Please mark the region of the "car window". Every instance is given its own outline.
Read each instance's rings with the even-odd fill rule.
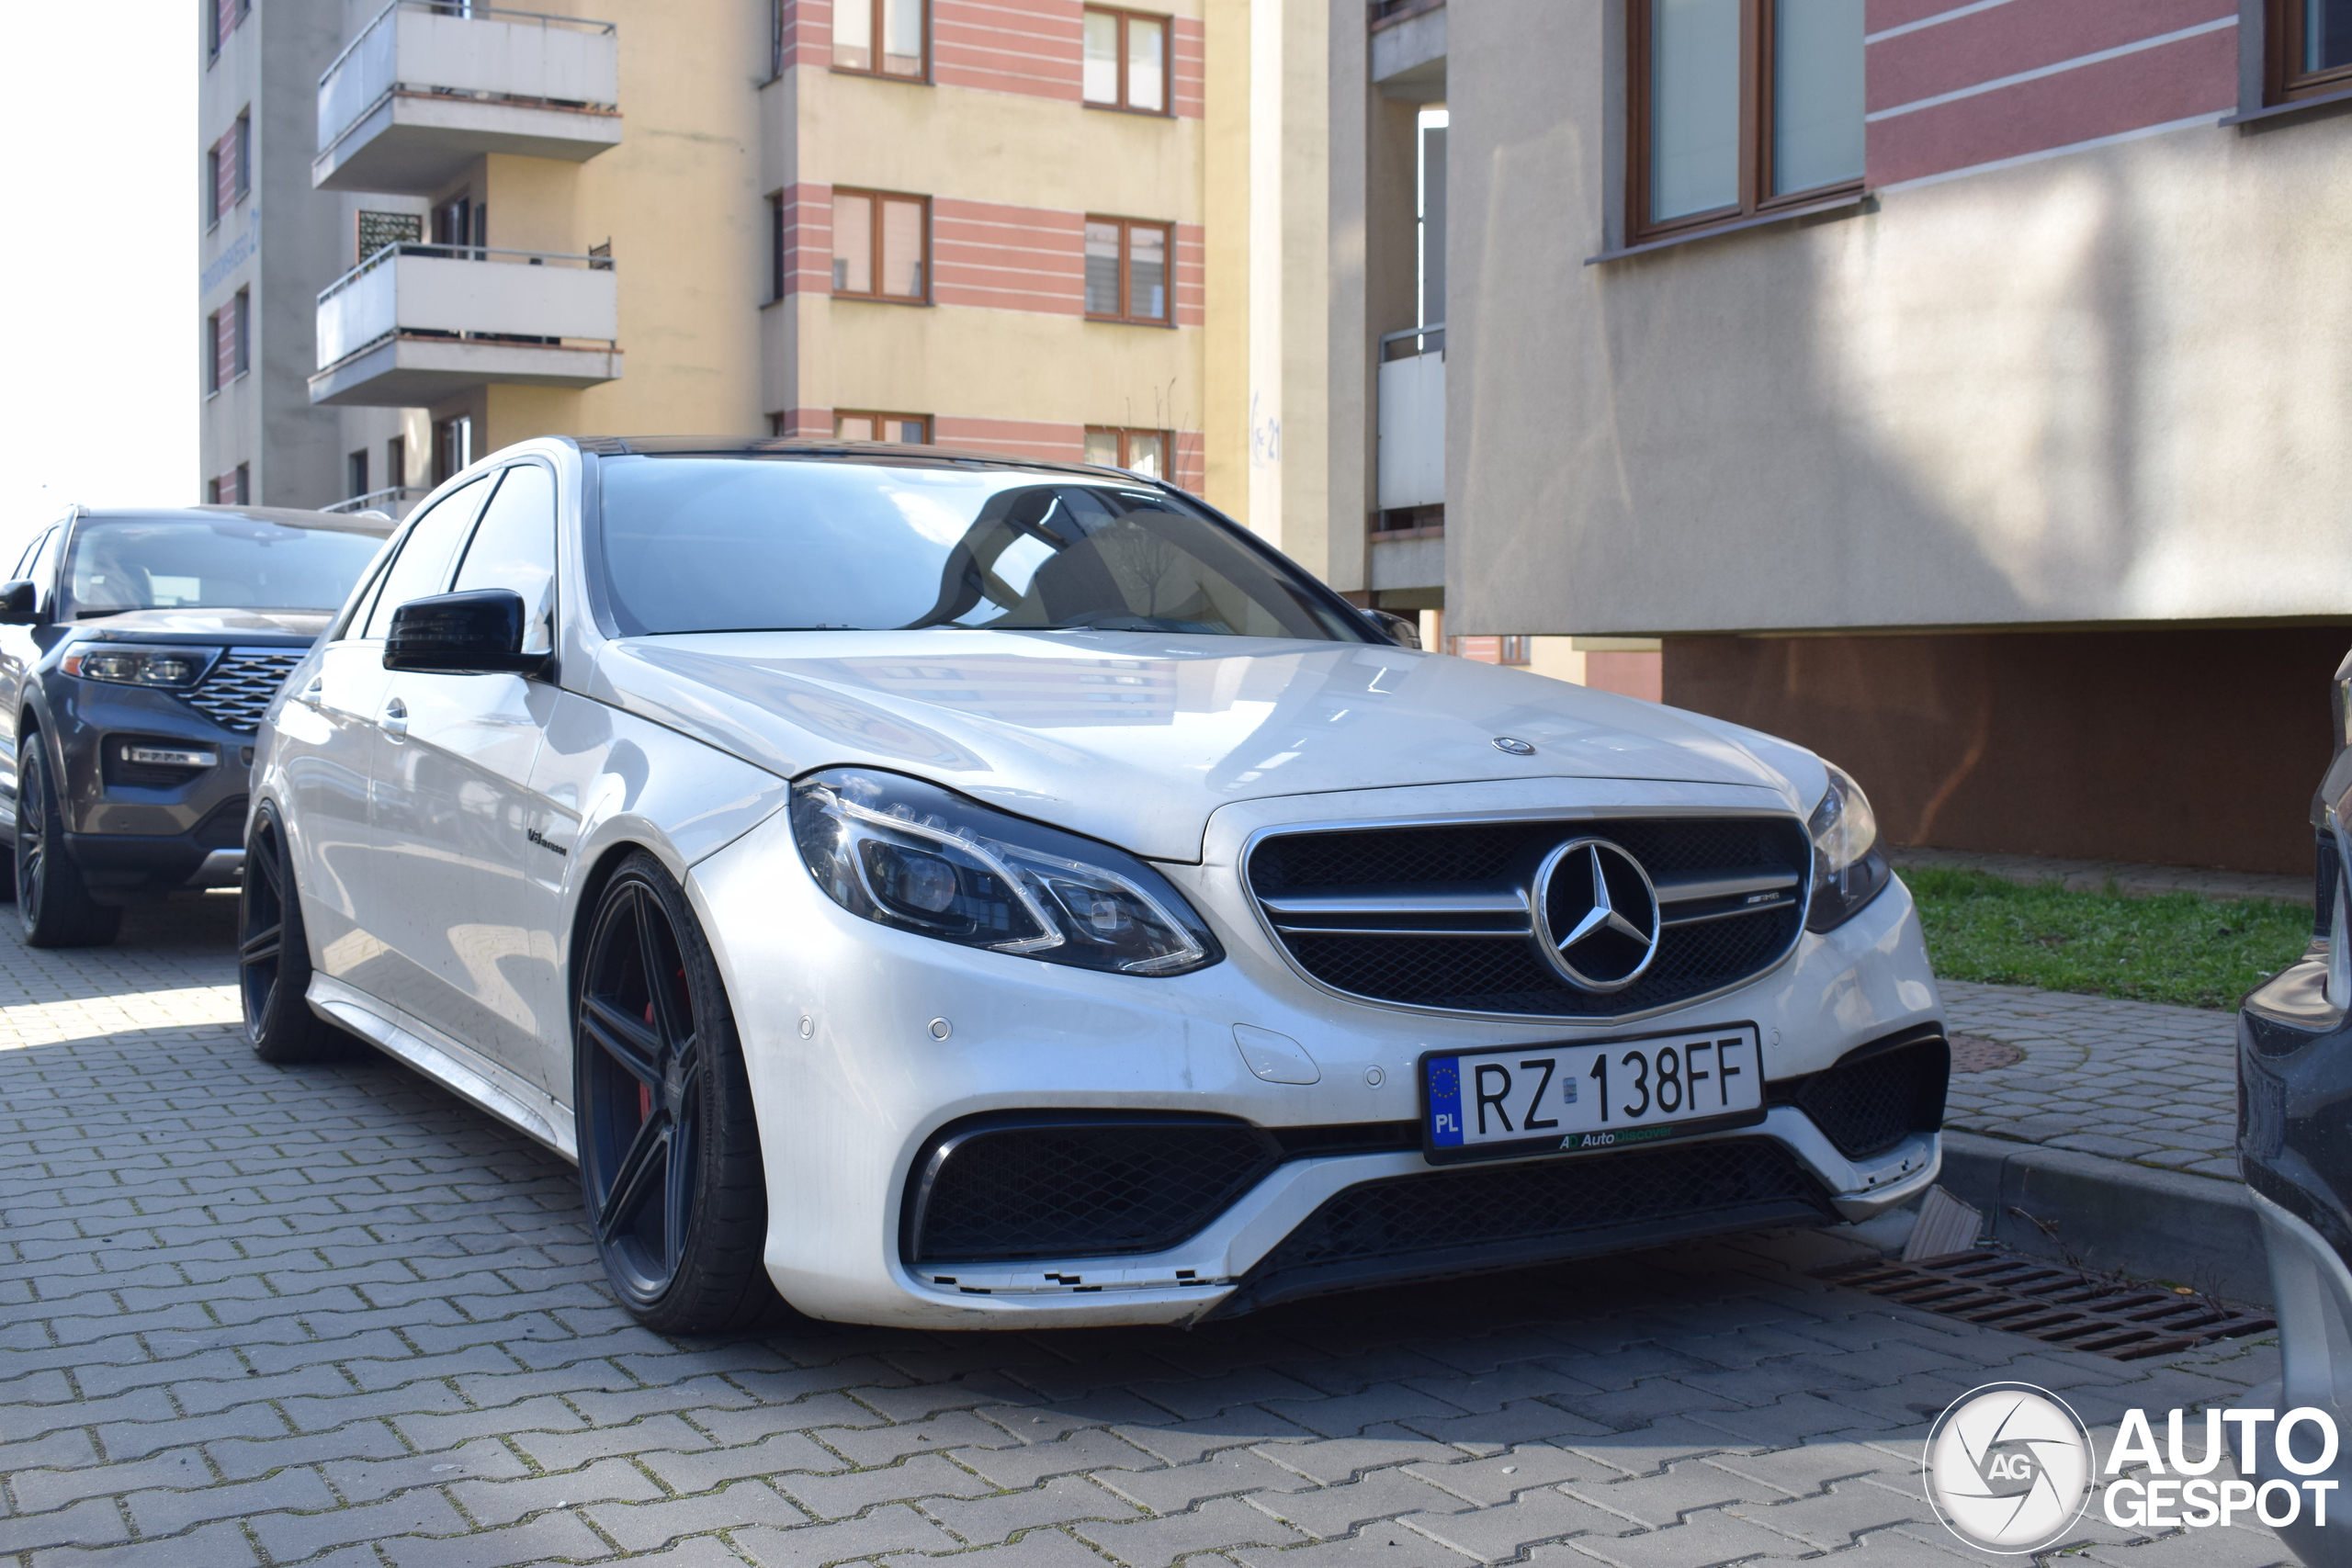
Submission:
[[[205,517],[86,517],[71,534],[61,584],[69,602],[60,616],[83,619],[148,609],[334,610],[342,604],[382,547],[380,535],[336,527],[299,527],[233,513]]]
[[[555,577],[556,492],[552,472],[537,463],[510,467],[483,513],[462,559],[452,591],[510,589],[523,597],[527,618],[522,652],[551,652]]]
[[[385,573],[361,637],[379,639],[387,634],[391,615],[401,604],[444,592],[456,549],[488,491],[490,476],[482,476],[451,492],[414,520],[399,554]]]
[[[992,466],[630,455],[601,460],[601,530],[604,583],[624,636],[759,629],[1103,629],[1369,642],[1375,634],[1301,572],[1180,495],[1150,486]]]
[[[55,525],[37,536],[24,550],[12,573],[12,581],[31,579],[33,563],[46,547],[58,536],[59,530]]]
[[[54,572],[66,531],[62,526],[52,527],[38,545],[30,565],[24,570],[25,577],[36,582],[41,609],[53,614],[56,608]]]

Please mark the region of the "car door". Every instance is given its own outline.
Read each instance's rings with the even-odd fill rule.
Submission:
[[[396,605],[443,591],[458,551],[490,490],[486,476],[454,490],[414,517],[374,590],[352,618],[353,634],[329,644],[318,676],[296,697],[320,716],[308,751],[287,761],[298,827],[299,874],[307,896],[326,918],[314,932],[322,970],[395,1006],[408,1009],[424,990],[394,940],[410,891],[397,884],[394,858],[384,853],[379,834],[392,742],[384,730],[392,675],[382,667],[383,640]]]
[[[44,652],[32,626],[0,626],[0,715],[6,716],[0,729],[0,793],[5,793],[12,824],[17,788],[16,747],[17,729],[17,718],[27,674]],[[54,604],[53,577],[64,533],[63,525],[52,526],[28,547],[9,579],[30,579],[38,583],[40,607],[45,611]]]
[[[537,819],[528,788],[532,765],[557,693],[552,681],[506,673],[447,674],[404,671],[392,676],[386,705],[405,712],[405,731],[390,735],[377,822],[379,846],[403,897],[396,942],[421,982],[412,1011],[535,1083],[549,1087],[541,1036],[562,1034],[560,1001],[550,1009],[537,977],[554,964],[553,906],[530,874],[529,856],[548,856],[528,836]],[[503,469],[458,564],[451,591],[511,589],[523,596],[528,613],[524,651],[552,652],[557,485],[550,467],[526,458]]]

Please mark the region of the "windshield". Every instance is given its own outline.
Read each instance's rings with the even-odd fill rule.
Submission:
[[[374,534],[288,526],[232,514],[210,519],[87,520],[75,531],[63,580],[69,603],[61,618],[81,619],[145,609],[333,610],[340,606],[385,541]]]
[[[1179,497],[1138,484],[994,468],[781,458],[625,456],[601,462],[603,556],[606,592],[624,636],[752,629],[1102,629],[1359,641],[1373,639],[1308,581]]]

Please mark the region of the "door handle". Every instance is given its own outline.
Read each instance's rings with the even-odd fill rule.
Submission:
[[[409,718],[408,710],[403,700],[394,697],[386,705],[380,721],[381,728],[390,734],[397,737],[406,735]]]

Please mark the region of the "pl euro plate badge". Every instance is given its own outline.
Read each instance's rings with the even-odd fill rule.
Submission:
[[[1435,1164],[1544,1152],[1610,1148],[1761,1122],[1765,1072],[1756,1024],[1736,1024],[1584,1042],[1425,1055],[1420,1060],[1424,1153]]]

